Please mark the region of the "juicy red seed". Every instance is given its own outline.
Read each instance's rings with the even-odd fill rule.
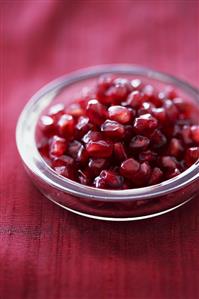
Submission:
[[[124,179],[122,176],[118,175],[111,171],[109,171],[103,170],[102,172],[101,170],[100,177],[104,180],[106,187],[113,188],[118,188],[122,187]]]
[[[79,117],[84,115],[84,111],[79,103],[73,103],[75,104],[71,104],[68,108],[67,106],[66,112],[74,117]]]
[[[105,93],[108,88],[112,85],[114,78],[114,76],[110,74],[106,74],[108,75],[103,75],[99,77],[97,84],[97,87],[98,93],[103,94]]]
[[[181,173],[179,169],[177,168],[176,168],[172,170],[167,172],[166,173],[165,175],[166,179],[170,179],[174,177],[175,177]]]
[[[148,102],[143,102],[141,105],[139,110],[138,111],[138,115],[142,115],[144,114],[151,113],[153,108],[155,108],[155,107],[152,103]]]
[[[136,187],[146,186],[146,185],[148,182],[150,176],[151,170],[151,168],[149,164],[145,162],[144,162],[140,164],[140,167],[138,171],[135,175],[133,175],[131,179],[133,183]]]
[[[128,124],[131,120],[132,122],[133,117],[135,116],[135,112],[134,111],[129,109],[125,107],[119,106],[113,106],[109,107],[108,111],[109,117],[110,119],[118,122],[122,124]]]
[[[86,109],[86,113],[91,122],[92,123],[96,125],[100,125],[104,122],[107,117],[107,112],[105,106],[104,106],[97,100],[94,99],[89,101],[87,106]]]
[[[164,90],[163,93],[164,91],[165,97],[166,98],[168,98],[172,100],[177,97],[177,93],[175,89],[171,86],[167,86]]]
[[[159,181],[160,183],[163,176],[163,173],[160,168],[156,167],[152,170],[151,176],[150,174],[150,178],[148,184],[150,185],[154,185],[159,183]]]
[[[62,155],[64,156],[61,156],[52,160],[52,166],[53,168],[63,166],[70,166],[71,164],[71,167],[74,163],[74,159],[71,157],[66,155]]]
[[[52,156],[56,156],[57,157],[62,156],[65,152],[67,148],[66,140],[65,139],[58,136],[53,136],[50,142],[50,153]]]
[[[191,103],[185,101],[184,99],[177,97],[178,98],[174,98],[173,101],[173,102],[180,112],[184,114],[188,117],[189,117],[193,108],[192,107]]]
[[[166,137],[160,130],[156,129],[153,133],[150,138],[151,142],[152,148],[160,148],[166,144],[167,143],[167,139]]]
[[[146,150],[149,145],[150,141],[147,137],[139,135],[138,135],[134,137],[133,137],[129,145],[130,149],[135,150]]]
[[[183,125],[182,132],[182,136],[183,140],[186,145],[191,145],[193,141],[192,142],[191,130],[190,126],[186,125],[184,127]]]
[[[161,99],[158,96],[157,92],[153,86],[148,84],[149,85],[144,86],[143,90],[142,90],[145,101],[149,101],[155,105],[157,107],[161,107],[163,103]]]
[[[167,118],[165,109],[161,107],[162,108],[152,108],[151,114],[162,124],[165,123],[165,122]]]
[[[44,138],[37,144],[37,146],[38,150],[41,155],[46,158],[49,158],[49,144],[48,139]]]
[[[119,160],[119,161],[123,161],[127,159],[127,155],[125,150],[123,144],[118,142],[119,143],[115,143],[114,146],[114,152],[115,158]]]
[[[146,161],[151,162],[152,162],[156,161],[157,157],[157,153],[153,152],[150,150],[146,151],[144,151],[139,154],[139,160],[142,162]]]
[[[127,101],[127,105],[131,106],[133,108],[137,108],[141,106],[141,105],[145,100],[143,96],[140,92],[136,90],[137,91],[134,91],[129,94],[126,103]]]
[[[90,177],[88,172],[80,170],[78,170],[78,179],[81,184],[86,185],[90,185],[91,183],[91,177]]]
[[[198,144],[199,144],[199,125],[194,125],[192,126],[191,127],[191,134],[192,140]]]
[[[136,172],[139,170],[140,166],[140,163],[134,159],[132,158],[130,158],[126,160],[121,164],[120,171],[120,172],[124,177],[129,178],[133,177],[131,176],[137,173]]]
[[[108,99],[108,102],[112,104],[120,103],[123,100],[127,97],[128,91],[127,87],[124,85],[120,83],[117,83],[109,88],[106,92],[106,94],[105,94]]]
[[[170,155],[175,157],[177,158],[181,157],[182,153],[183,155],[184,148],[182,144],[181,140],[180,140],[176,138],[172,138],[169,145],[169,149],[168,150]]]
[[[148,132],[150,132],[157,128],[158,124],[157,120],[149,114],[145,114],[140,116],[136,118],[135,119],[133,127],[136,132],[136,133],[140,134],[140,133],[145,135]]]
[[[88,143],[90,141],[98,141],[102,139],[102,135],[101,133],[96,131],[91,131],[91,129],[88,133],[83,136],[82,140],[84,143]]]
[[[199,158],[199,147],[193,147],[189,148],[186,150],[185,157],[184,159],[187,166],[190,166],[196,162]]]
[[[162,158],[160,159],[162,167],[170,169],[175,169],[178,165],[177,161],[176,160],[176,159],[171,156],[162,156],[164,157],[160,157]]]
[[[136,90],[141,90],[141,89],[143,86],[143,84],[141,80],[139,79],[133,79],[133,81],[132,79],[130,83],[132,87],[132,88]]]
[[[81,147],[80,147],[78,152],[77,155],[76,161],[81,164],[84,165],[87,163],[88,159],[88,154],[86,150],[82,144]]]
[[[74,158],[75,159],[76,159],[79,151],[82,145],[81,142],[80,142],[76,140],[72,141],[68,144],[68,154]]]
[[[106,184],[104,178],[103,178],[99,176],[97,176],[94,180],[94,182],[93,183],[96,188],[106,189],[104,188],[106,188]]]
[[[58,104],[57,104],[53,106],[51,106],[48,112],[48,115],[51,116],[56,122],[65,112],[65,108],[64,104],[60,104],[62,103]]]
[[[42,116],[41,117],[39,122],[39,126],[43,133],[45,135],[49,137],[55,134],[56,133],[55,122],[53,118],[49,116],[45,115],[44,115]]]
[[[95,158],[97,159],[90,159],[88,164],[88,168],[89,167],[91,171],[95,176],[99,174],[101,170],[107,167],[108,165],[108,161],[105,159],[99,158]]]
[[[54,169],[58,174],[63,176],[72,180],[76,180],[76,176],[74,168],[70,166],[58,166],[60,167],[55,167]]]
[[[87,117],[82,116],[80,117],[79,117],[78,121],[75,127],[77,131],[77,133],[79,138],[81,137],[88,132],[91,126],[89,122],[89,118]]]
[[[124,135],[125,131],[124,126],[117,122],[116,121],[106,120],[101,126],[101,131],[104,132],[105,136],[111,138],[117,138],[121,139]]]
[[[75,124],[73,117],[74,116],[72,116],[68,114],[65,114],[61,116],[57,124],[59,134],[62,136],[63,136],[67,138],[68,136],[72,136],[74,132]]]
[[[167,118],[168,116],[169,121],[175,122],[177,119],[179,115],[179,112],[177,108],[174,103],[170,100],[166,100],[164,103],[164,107],[166,112]]]
[[[112,154],[113,149],[113,145],[109,142],[107,142],[103,140],[98,140],[100,141],[91,141],[87,144],[86,145],[86,149],[87,151],[89,156],[95,158],[106,158],[111,156]]]

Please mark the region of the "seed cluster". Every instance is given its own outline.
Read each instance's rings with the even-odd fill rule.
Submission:
[[[37,143],[39,152],[47,162],[58,174],[82,184],[107,189],[126,189],[142,187],[156,184],[174,177],[178,175],[196,162],[199,157],[199,126],[191,117],[194,108],[190,103],[179,97],[176,91],[169,86],[159,92],[152,85],[146,84],[137,79],[129,80],[108,75],[104,75],[99,78],[95,87],[88,93],[69,105],[59,104],[52,106],[46,115],[41,115],[38,126],[42,137]]]

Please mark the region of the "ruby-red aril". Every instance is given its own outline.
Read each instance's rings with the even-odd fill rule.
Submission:
[[[87,144],[86,145],[86,149],[88,153],[89,156],[95,158],[106,158],[111,156],[113,151],[113,147],[112,143],[102,140],[98,140],[100,141],[91,141]]]
[[[122,124],[127,124],[131,122],[135,115],[135,114],[134,110],[130,109],[127,108],[122,106],[116,105],[109,107],[108,112],[109,117],[110,119],[118,122]]]
[[[188,100],[179,96],[178,91],[171,87],[161,88],[148,82],[144,82],[139,79],[130,79],[106,74],[101,76],[93,86],[85,86],[74,97],[74,101],[67,104],[60,103],[54,105],[42,114],[38,122],[37,147],[40,154],[56,173],[84,185],[99,188],[121,190],[151,186],[174,178],[179,175],[199,159],[199,126],[195,117],[196,113],[195,108]]]
[[[73,116],[68,114],[63,114],[60,118],[57,124],[59,134],[61,135],[59,136],[65,137],[72,136],[74,133],[75,124]]]
[[[134,129],[137,134],[141,134],[145,135],[150,132],[153,132],[158,126],[158,122],[156,118],[155,118],[150,114],[145,114],[135,118],[135,120],[133,126]]]
[[[114,139],[122,139],[123,135],[124,137],[125,130],[124,126],[121,124],[115,121],[110,120],[106,120],[101,126],[101,132],[103,132],[107,138],[108,137]]]
[[[107,117],[107,111],[106,109],[98,100],[94,99],[88,102],[86,109],[86,114],[90,120],[90,122],[94,124],[95,125],[101,125]]]
[[[62,156],[65,152],[67,148],[67,144],[65,139],[58,136],[53,136],[51,140],[50,141],[50,155],[57,157]]]

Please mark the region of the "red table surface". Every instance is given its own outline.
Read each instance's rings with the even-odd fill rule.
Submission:
[[[53,1],[38,1],[1,1],[1,85],[1,160],[0,253],[0,299],[78,299],[105,298],[114,299],[194,299],[199,297],[199,203],[197,199],[169,214],[149,220],[125,223],[101,222],[84,218],[65,211],[49,201],[37,191],[25,173],[16,149],[15,140],[15,125],[20,112],[27,101],[44,84],[58,76],[83,67],[107,63],[133,63],[143,65],[173,74],[195,85],[199,84],[199,1]]]

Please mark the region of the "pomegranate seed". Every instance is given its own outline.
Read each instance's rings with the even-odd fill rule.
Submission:
[[[184,127],[183,125],[182,132],[182,136],[183,140],[186,145],[191,145],[193,141],[192,142],[191,130],[190,126],[186,125]]]
[[[153,152],[150,150],[146,151],[144,151],[139,154],[139,160],[142,162],[149,161],[147,162],[152,162],[156,161],[157,157],[157,153]]]
[[[95,158],[106,158],[111,156],[112,154],[113,149],[113,145],[109,142],[107,142],[103,140],[98,140],[100,141],[91,141],[87,144],[86,145],[86,149],[88,153],[89,156]]]
[[[74,132],[75,123],[73,118],[74,117],[68,114],[65,114],[61,116],[57,124],[58,128],[58,131],[60,135],[67,138],[68,136],[72,136]]]
[[[164,168],[173,169],[177,168],[178,164],[178,163],[175,158],[174,158],[171,156],[164,156],[159,160],[161,160],[161,164]]]
[[[165,97],[171,99],[172,100],[177,97],[177,93],[175,89],[171,86],[168,86],[164,89]]]
[[[186,150],[185,157],[184,159],[186,164],[188,167],[195,163],[199,158],[199,147],[193,147],[189,148]]]
[[[101,133],[96,131],[91,131],[91,129],[88,133],[83,136],[82,140],[84,143],[88,143],[90,141],[98,141],[102,139],[102,135]]]
[[[139,79],[133,79],[130,83],[133,89],[137,90],[141,90],[141,89],[143,86],[143,84],[141,80]]]
[[[85,165],[87,163],[88,159],[88,154],[86,150],[83,145],[81,145],[77,154],[77,156],[76,161],[82,165]]]
[[[110,74],[106,74],[108,75],[103,75],[99,77],[97,85],[98,93],[100,94],[104,94],[107,90],[112,84],[114,79],[114,76]]]
[[[44,138],[43,137],[40,141],[40,142],[37,143],[37,147],[39,152],[41,155],[42,156],[45,158],[49,159],[49,144],[48,139]]]
[[[122,176],[118,175],[111,171],[109,171],[103,170],[102,172],[101,170],[100,176],[103,180],[105,182],[105,186],[109,188],[121,188],[123,184],[124,178]]]
[[[155,108],[154,104],[147,102],[143,102],[141,105],[139,110],[138,111],[138,115],[142,115],[144,114],[151,113],[153,108]]]
[[[104,178],[103,178],[99,176],[97,176],[94,181],[93,183],[96,188],[106,189],[104,188],[106,188],[106,184]]]
[[[162,124],[164,124],[167,118],[165,109],[161,107],[162,108],[152,108],[151,114]]]
[[[55,122],[53,118],[49,116],[45,115],[41,116],[39,123],[39,126],[45,136],[46,135],[48,137],[52,136],[52,135],[56,134]]]
[[[145,101],[149,101],[155,105],[157,107],[161,107],[163,103],[161,99],[159,98],[155,89],[152,85],[147,85],[143,88],[142,93],[143,91]]]
[[[65,139],[58,136],[53,136],[50,142],[50,155],[58,157],[63,155],[65,152],[67,148],[67,145]]]
[[[89,118],[91,122],[92,123],[96,125],[101,125],[107,117],[107,112],[105,106],[104,106],[98,101],[94,99],[89,101],[86,109],[86,113]]]
[[[100,173],[102,169],[106,168],[108,165],[108,161],[105,159],[99,158],[95,158],[97,159],[90,159],[88,165],[88,166],[92,172],[95,176],[99,174]]]
[[[157,128],[158,124],[157,120],[149,114],[145,114],[140,116],[136,118],[135,119],[134,124],[133,126],[136,133],[146,135],[146,133],[154,131]]]
[[[127,124],[132,121],[132,120],[135,115],[135,114],[134,110],[131,110],[125,107],[119,106],[119,105],[117,106],[113,106],[109,107],[108,111],[109,117],[110,119],[118,122],[122,124]]]
[[[165,175],[166,179],[170,179],[174,177],[175,177],[181,173],[179,169],[177,168],[176,168],[172,170],[167,172]]]
[[[191,113],[192,109],[192,107],[191,103],[186,102],[184,99],[177,97],[178,98],[174,98],[173,101],[173,102],[180,112],[182,113],[187,117],[189,117]]]
[[[136,187],[146,186],[146,185],[148,182],[150,176],[151,170],[151,168],[149,164],[145,162],[144,162],[140,164],[140,167],[137,173],[133,176],[132,177],[131,179],[133,183]]]
[[[101,126],[101,131],[104,132],[105,136],[113,139],[116,138],[117,138],[121,139],[124,135],[125,131],[124,126],[117,122],[116,121],[106,120]]]
[[[126,85],[120,82],[117,82],[116,84],[112,86],[107,90],[105,95],[106,95],[108,102],[108,103],[115,104],[119,103],[126,98],[128,93],[128,89]]]
[[[57,158],[54,158],[52,161],[52,166],[53,168],[63,166],[70,166],[74,165],[74,159],[72,157],[65,155],[61,156]]]
[[[80,142],[76,140],[72,141],[68,144],[68,154],[74,158],[75,159],[76,159],[79,151],[82,145],[81,142]]]
[[[64,104],[60,104],[62,103],[54,105],[51,107],[50,108],[48,112],[48,115],[52,117],[55,120],[53,121],[57,121],[65,112],[65,108]]]
[[[126,160],[121,164],[120,171],[121,173],[124,177],[132,179],[132,175],[136,174],[140,167],[140,163],[135,160],[136,159],[130,158]]]
[[[167,142],[167,138],[165,136],[160,130],[156,129],[151,136],[150,140],[151,142],[152,147],[158,149],[156,148],[160,148],[164,146]]]
[[[78,137],[81,138],[82,136],[88,132],[91,127],[91,126],[89,122],[89,118],[87,117],[81,116],[78,120],[78,121],[75,127],[77,131]]]
[[[170,142],[168,151],[170,155],[175,157],[178,158],[182,156],[184,149],[181,141],[180,140],[176,138],[172,138]]]
[[[76,180],[76,177],[74,168],[73,168],[70,166],[58,166],[60,167],[55,167],[54,170],[55,170],[57,174],[61,175],[72,180]]]
[[[150,185],[154,185],[160,183],[163,176],[163,173],[160,168],[156,167],[152,170],[148,184]]]
[[[130,149],[135,150],[146,150],[149,145],[150,141],[147,137],[139,135],[138,135],[134,137],[133,137],[129,145]]]
[[[86,185],[90,185],[91,183],[91,179],[88,172],[80,170],[78,170],[78,179],[81,184]]]
[[[191,127],[191,135],[192,139],[195,143],[199,144],[199,125],[194,125],[192,126]]]
[[[84,115],[84,111],[79,103],[73,103],[75,104],[71,104],[68,108],[67,106],[66,112],[74,117],[79,117]]]
[[[118,142],[119,143],[115,143],[114,146],[114,152],[115,158],[119,160],[120,162],[123,161],[127,159],[127,155],[125,151],[124,147],[122,143]]]
[[[164,103],[164,107],[166,112],[167,118],[168,116],[169,121],[175,122],[177,119],[179,115],[179,113],[177,107],[175,105],[171,100],[166,100]]]
[[[145,100],[142,94],[138,91],[134,91],[130,93],[128,97],[126,102],[127,104],[127,105],[131,106],[131,107],[136,109],[136,108],[140,107]]]

